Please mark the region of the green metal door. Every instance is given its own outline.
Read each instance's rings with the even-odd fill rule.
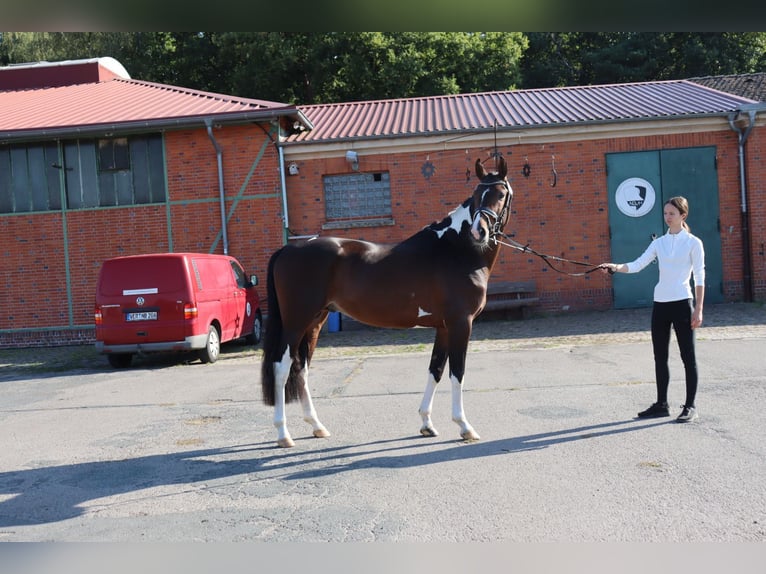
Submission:
[[[690,201],[690,213],[687,220],[692,230],[703,242],[706,258],[706,303],[723,302],[721,249],[720,238],[718,189],[714,147],[702,147],[670,150],[606,154],[612,261],[621,263],[634,260],[644,251],[654,237],[666,233],[662,212],[664,201],[676,195],[682,195]],[[620,274],[613,276],[614,308],[646,307],[652,304],[654,286],[659,278],[655,262],[638,274]]]
[[[609,193],[609,220],[611,240],[611,261],[621,263],[634,260],[644,251],[654,237],[663,234],[660,157],[657,152],[636,152],[632,153],[607,154],[607,181]],[[619,309],[651,306],[653,299],[653,289],[658,280],[657,266],[655,262],[638,274],[613,274],[614,306]]]
[[[719,195],[716,162],[716,151],[714,147],[669,150],[661,151],[663,194],[665,200],[676,195],[682,195],[688,199],[690,207],[687,221],[692,233],[702,240],[705,251],[706,274],[705,283],[705,303],[719,303],[724,301],[719,206]]]

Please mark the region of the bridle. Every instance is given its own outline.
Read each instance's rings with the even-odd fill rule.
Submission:
[[[507,221],[513,193],[509,183],[506,179],[501,179],[489,182],[481,182],[476,187],[491,187],[497,185],[502,185],[506,190],[506,194],[503,205],[499,214],[487,207],[480,206],[474,216],[485,217],[489,231],[489,241],[494,244],[498,243],[497,236],[504,236],[503,231],[504,226]]]

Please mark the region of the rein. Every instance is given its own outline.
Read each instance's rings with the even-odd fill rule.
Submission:
[[[493,240],[497,243],[525,253],[530,253],[540,258],[552,269],[558,273],[573,277],[584,276],[601,269],[600,265],[594,265],[590,263],[573,260],[540,253],[529,247],[529,245],[522,245],[503,232],[498,232],[493,235]],[[559,269],[552,264],[550,260],[582,266],[591,268],[581,273],[571,273]],[[509,242],[499,240],[497,236],[500,236]],[[611,268],[608,272],[612,273]]]

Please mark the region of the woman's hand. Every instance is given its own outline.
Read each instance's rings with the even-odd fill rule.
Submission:
[[[703,313],[701,308],[695,307],[692,314],[691,323],[691,329],[695,329],[702,325],[703,319]]]

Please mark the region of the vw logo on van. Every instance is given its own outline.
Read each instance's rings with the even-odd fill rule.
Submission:
[[[139,306],[143,306],[145,304],[145,300],[143,297],[139,296],[136,300],[136,304]]]

